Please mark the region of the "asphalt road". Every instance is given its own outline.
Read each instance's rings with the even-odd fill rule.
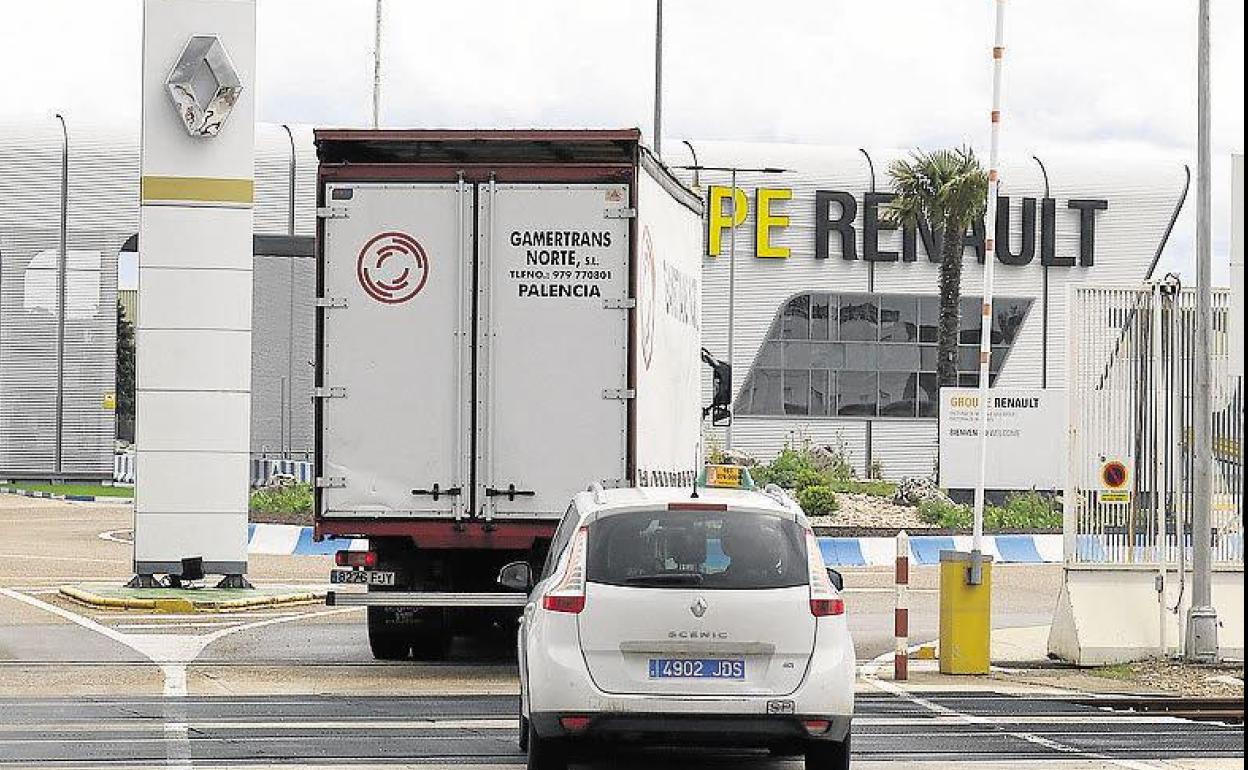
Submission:
[[[67,503],[0,495],[0,586],[49,598],[60,584],[84,580],[125,581],[130,577],[131,546],[99,537],[101,533],[127,529],[133,525],[129,508],[99,504]],[[210,644],[200,655],[200,661],[316,664],[372,664],[359,613],[317,615],[314,607],[295,610],[316,617],[313,622],[290,624],[280,623],[235,633]],[[90,662],[139,661],[133,651],[47,618],[15,623],[13,605],[0,597],[0,659]],[[1061,569],[1055,565],[1000,565],[995,571],[993,622],[995,628],[1033,627],[1050,622],[1060,586]],[[892,569],[856,568],[845,570],[849,618],[859,660],[869,660],[894,649]],[[324,585],[332,564],[328,557],[252,555],[249,576],[257,583],[274,584]],[[931,566],[912,568],[910,605],[911,639],[918,643],[936,638],[938,630],[938,571]],[[192,619],[154,618],[120,621],[115,611],[99,613],[76,607],[76,611],[111,625],[126,622],[137,632],[144,623],[155,633],[159,626],[174,625],[190,630]],[[459,640],[460,661],[473,661],[490,652],[482,649],[481,640]],[[200,619],[199,632],[229,624],[218,617]]]
[[[0,700],[0,764],[87,767],[141,767],[248,765],[365,767],[394,764],[420,766],[462,764],[502,767],[519,765],[524,760],[516,747],[516,698],[509,696],[409,698],[387,697],[277,697],[40,699]],[[1079,760],[1108,767],[1160,767],[1153,760],[1243,758],[1244,736],[1239,729],[1166,718],[1140,718],[1099,711],[1055,700],[931,693],[918,700],[880,693],[860,695],[854,730],[854,749],[857,767],[959,767],[987,764],[1009,757],[1019,767],[1044,767],[1051,761]],[[800,762],[774,759],[761,752],[661,751],[623,751],[585,766],[608,768],[796,768]]]
[[[49,502],[0,496],[0,767],[227,767],[516,766],[523,760],[514,747],[516,678],[508,635],[459,639],[451,659],[443,663],[377,663],[368,654],[361,609],[315,605],[193,615],[90,609],[57,596],[58,585],[86,580],[123,581],[129,577],[130,547],[98,537],[100,533],[130,527],[130,510],[113,506]],[[898,692],[887,682],[863,678],[855,741],[857,768],[950,768],[973,764],[979,770],[1150,770],[1243,768],[1242,732],[1172,720],[1097,713],[1045,699]],[[1060,579],[1059,568],[1016,566],[996,570],[994,627],[1032,626],[1049,622]],[[892,649],[892,590],[889,570],[848,570],[850,620],[861,661]],[[624,753],[594,766],[666,768],[798,768],[800,764],[753,754]],[[322,584],[330,566],[327,557],[258,556],[250,564],[256,582],[291,585]],[[915,569],[911,616],[916,642],[936,637],[936,571]]]

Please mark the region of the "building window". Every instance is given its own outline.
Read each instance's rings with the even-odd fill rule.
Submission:
[[[735,410],[738,415],[825,417],[936,417],[939,390],[936,372],[939,299],[933,295],[822,293],[802,293],[787,300],[778,313],[737,398]],[[998,298],[994,300],[990,370],[993,381],[999,373],[1029,312],[1032,300],[1024,298]],[[960,386],[975,386],[978,382],[978,347],[981,328],[980,298],[962,298],[958,357]]]

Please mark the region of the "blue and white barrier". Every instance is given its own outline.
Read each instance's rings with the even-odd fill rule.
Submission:
[[[293,525],[269,524],[250,524],[249,529],[249,552],[256,554],[299,555],[331,555],[338,550],[366,550],[366,539],[327,539],[317,543],[312,538],[312,528]],[[1062,561],[1062,535],[1007,535],[985,536],[983,542],[984,552],[998,563],[1058,563]],[[892,537],[854,538],[820,537],[819,541],[825,562],[830,566],[893,566],[895,557],[895,541]],[[940,550],[970,550],[971,540],[970,536],[929,536],[915,535],[910,537],[911,561],[919,565],[938,563]]]

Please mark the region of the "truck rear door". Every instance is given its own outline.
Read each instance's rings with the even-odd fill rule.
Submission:
[[[592,481],[625,479],[627,456],[627,371],[629,271],[629,198],[627,185],[490,184],[481,187],[478,226],[479,274],[476,427],[477,510],[484,518],[557,517],[571,496]]]
[[[467,500],[470,360],[473,195],[463,184],[355,184],[329,184],[324,192],[328,211],[323,226],[321,361],[320,414],[322,510],[336,516],[391,517],[462,514]]]

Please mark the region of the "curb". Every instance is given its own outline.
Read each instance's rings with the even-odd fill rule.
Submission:
[[[59,594],[88,606],[109,609],[131,609],[175,613],[211,612],[258,608],[285,605],[319,603],[324,601],[327,592],[316,591],[223,600],[204,600],[179,597],[146,598],[130,597],[105,597],[75,586],[66,585],[59,588]]]
[[[120,504],[131,504],[135,501],[133,497],[128,497],[58,494],[41,491],[28,490],[4,486],[0,486],[0,493],[39,499],[47,499],[80,502],[104,502]]]

